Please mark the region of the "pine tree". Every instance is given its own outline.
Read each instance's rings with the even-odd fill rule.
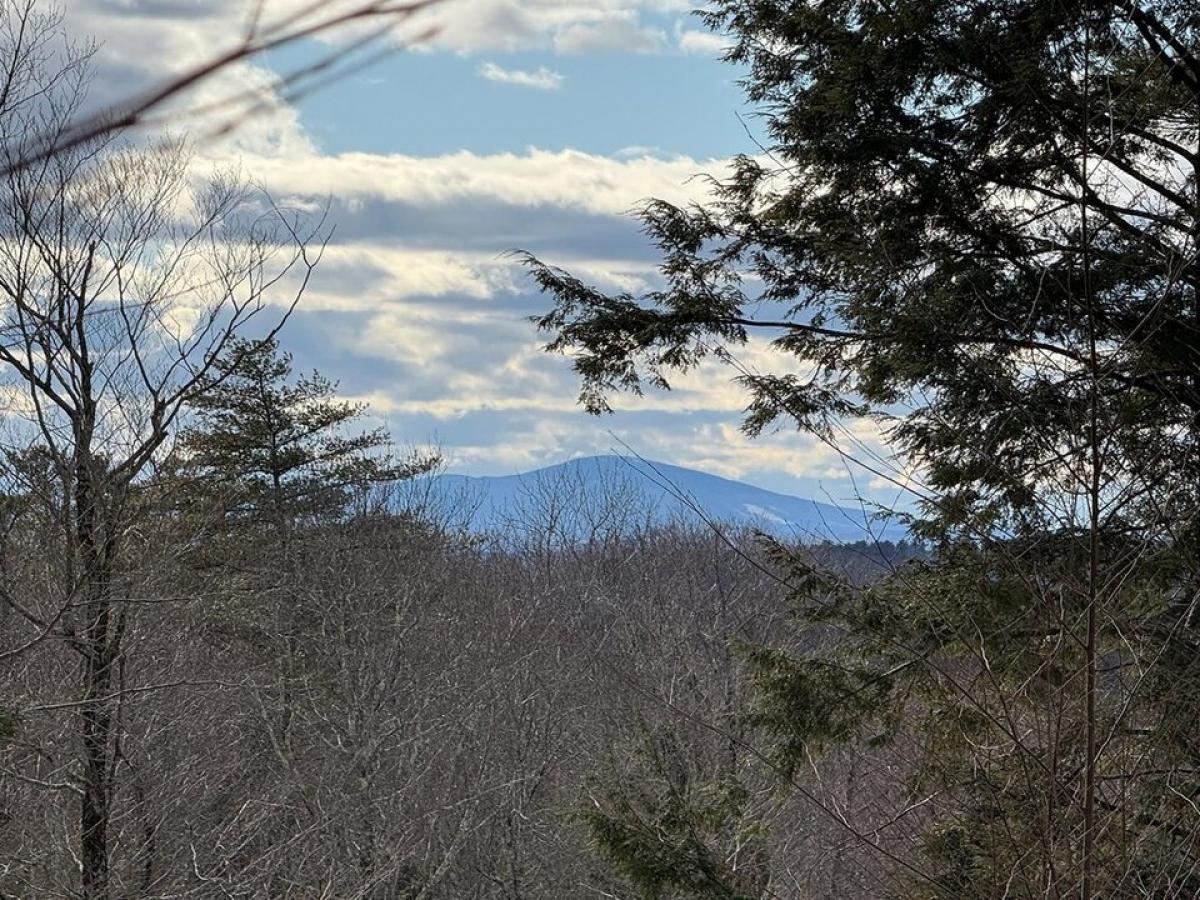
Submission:
[[[270,530],[281,536],[301,526],[335,522],[344,515],[353,494],[366,488],[410,478],[434,466],[434,458],[414,458],[398,462],[389,451],[391,440],[384,428],[357,429],[366,405],[336,399],[336,385],[317,371],[292,380],[292,357],[271,340],[236,342],[218,363],[215,372],[191,404],[197,421],[181,438],[181,464],[193,491],[198,490],[221,499],[228,522],[236,526]]]
[[[916,530],[936,543],[935,555],[866,590],[792,560],[799,622],[835,626],[845,639],[816,653],[759,648],[748,655],[760,702],[750,714],[785,782],[812,752],[863,739],[920,746],[919,759],[899,768],[921,813],[896,819],[917,828],[920,850],[897,857],[869,833],[849,832],[892,872],[903,896],[1192,896],[1200,892],[1200,748],[1194,725],[1200,702],[1200,618],[1195,612],[1200,566],[1200,6],[1179,0],[990,0],[986,2],[717,0],[704,16],[733,41],[727,58],[746,67],[745,92],[763,113],[768,139],[761,156],[740,158],[709,204],[687,209],[653,201],[641,218],[663,255],[659,290],[611,296],[531,257],[531,272],[556,305],[539,323],[551,334],[550,350],[571,351],[588,409],[607,411],[611,392],[660,386],[715,352],[732,361],[754,331],[806,376],[737,369],[749,399],[748,432],[788,420],[830,442],[848,416],[873,416],[885,429],[904,469],[918,474]]]
[[[383,428],[359,428],[365,405],[337,399],[335,383],[316,372],[293,379],[292,355],[280,350],[275,339],[233,342],[193,401],[195,424],[183,434],[177,468],[165,481],[174,497],[203,518],[216,519],[215,532],[199,542],[199,568],[216,574],[214,598],[205,611],[207,626],[241,639],[265,653],[264,662],[274,674],[274,686],[257,691],[273,749],[291,788],[303,794],[306,786],[296,775],[298,760],[315,727],[304,718],[301,697],[329,673],[320,669],[321,622],[328,616],[323,600],[312,596],[306,580],[319,544],[348,519],[352,499],[371,488],[419,475],[437,464],[434,457],[415,457],[399,463],[390,452],[390,438]]]

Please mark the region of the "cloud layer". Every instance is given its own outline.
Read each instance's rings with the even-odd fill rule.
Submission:
[[[282,204],[327,217],[336,227],[306,296],[283,336],[303,368],[317,367],[339,379],[346,394],[367,400],[401,440],[438,441],[458,467],[474,473],[506,472],[627,446],[645,455],[841,502],[855,487],[838,453],[810,438],[783,432],[750,442],[736,428],[745,400],[730,368],[711,362],[677,380],[672,391],[619,401],[620,414],[603,420],[586,417],[575,404],[578,384],[567,359],[546,355],[530,318],[548,307],[507,251],[526,249],[608,290],[642,291],[656,282],[655,255],[628,212],[652,196],[683,204],[705,198],[710,184],[698,175],[724,175],[727,160],[661,155],[649,148],[631,148],[612,157],[568,149],[485,154],[465,149],[436,156],[356,152],[322,154],[295,109],[275,92],[276,75],[258,64],[230,69],[193,99],[203,102],[252,84],[267,98],[258,114],[231,138],[201,147],[198,174],[234,162]],[[430,52],[486,53],[477,80],[548,91],[571,89],[554,67],[554,54],[643,54],[670,50],[715,56],[720,48],[710,35],[682,26],[691,0],[474,0],[447,4],[436,11],[441,28]],[[242,33],[247,5],[239,0],[82,0],[68,8],[68,26],[102,41],[96,59],[95,103],[128,94],[168,75],[164,61],[179,70],[207,58]],[[757,341],[739,352],[743,366],[761,370],[785,365],[767,345]],[[287,15],[301,0],[277,0],[266,4],[267,16]],[[883,453],[878,433],[863,432],[864,447]],[[522,50],[517,66],[498,54]]]

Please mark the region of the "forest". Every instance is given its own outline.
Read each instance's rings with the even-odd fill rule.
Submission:
[[[236,167],[198,167],[203,137],[174,104],[242,60],[346,29],[297,84],[400,26],[413,44],[446,1],[303,3],[276,22],[259,2],[235,48],[134,99],[97,108],[89,94],[96,48],[48,3],[0,0],[0,898],[232,898],[749,900],[831,898],[1192,898],[1200,896],[1200,7],[1192,0],[711,0],[694,13],[717,36],[763,129],[699,203],[648,199],[635,214],[657,269],[650,286],[614,286],[528,242],[511,252],[541,306],[528,330],[571,371],[582,409],[621,417],[620,397],[659,395],[716,362],[743,398],[742,434],[756,440],[798,430],[904,495],[885,515],[908,529],[905,541],[804,542],[702,517],[665,522],[632,516],[636,483],[586,496],[546,483],[489,532],[464,526],[464,503],[432,491],[445,463],[437,449],[412,449],[329,377],[297,365],[289,332],[337,227],[325,211],[273,196]],[[237,130],[259,107],[239,94],[218,104],[214,136]],[[858,442],[852,423],[871,421],[887,439],[886,456]],[[738,350],[763,339],[769,364],[744,364]]]

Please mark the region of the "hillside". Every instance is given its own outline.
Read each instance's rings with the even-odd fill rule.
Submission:
[[[757,529],[777,537],[806,542],[846,542],[876,539],[899,540],[905,532],[900,525],[872,520],[873,509],[845,507],[766,490],[753,485],[670,464],[610,455],[581,458],[520,474],[477,477],[446,473],[432,478],[426,488],[438,504],[454,509],[471,530],[490,532],[523,528],[526,523],[547,523],[561,534],[579,536],[598,531],[630,530],[638,526],[703,521]]]

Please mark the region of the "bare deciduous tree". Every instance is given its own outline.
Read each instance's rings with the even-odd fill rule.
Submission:
[[[53,592],[27,603],[8,592],[3,597],[24,623],[24,640],[5,652],[11,655],[51,637],[79,660],[76,702],[80,754],[68,777],[78,787],[80,867],[84,897],[110,897],[108,866],[110,802],[119,747],[116,705],[129,686],[121,677],[124,641],[137,608],[125,597],[126,537],[137,522],[139,486],[168,440],[185,405],[204,382],[231,339],[289,290],[266,329],[271,332],[282,322],[315,263],[299,221],[230,175],[195,188],[190,182],[185,148],[175,143],[134,151],[111,142],[73,141],[34,161],[22,158],[20,142],[2,148],[8,164],[0,198],[0,364],[11,411],[6,450],[15,493],[40,500],[44,517],[58,526],[61,557],[52,574]],[[83,96],[86,68],[77,56],[57,71],[46,71],[36,52],[18,45],[13,69],[24,73],[23,97],[5,119],[8,134],[67,133]],[[13,463],[36,453],[42,484],[28,485],[28,468]]]

